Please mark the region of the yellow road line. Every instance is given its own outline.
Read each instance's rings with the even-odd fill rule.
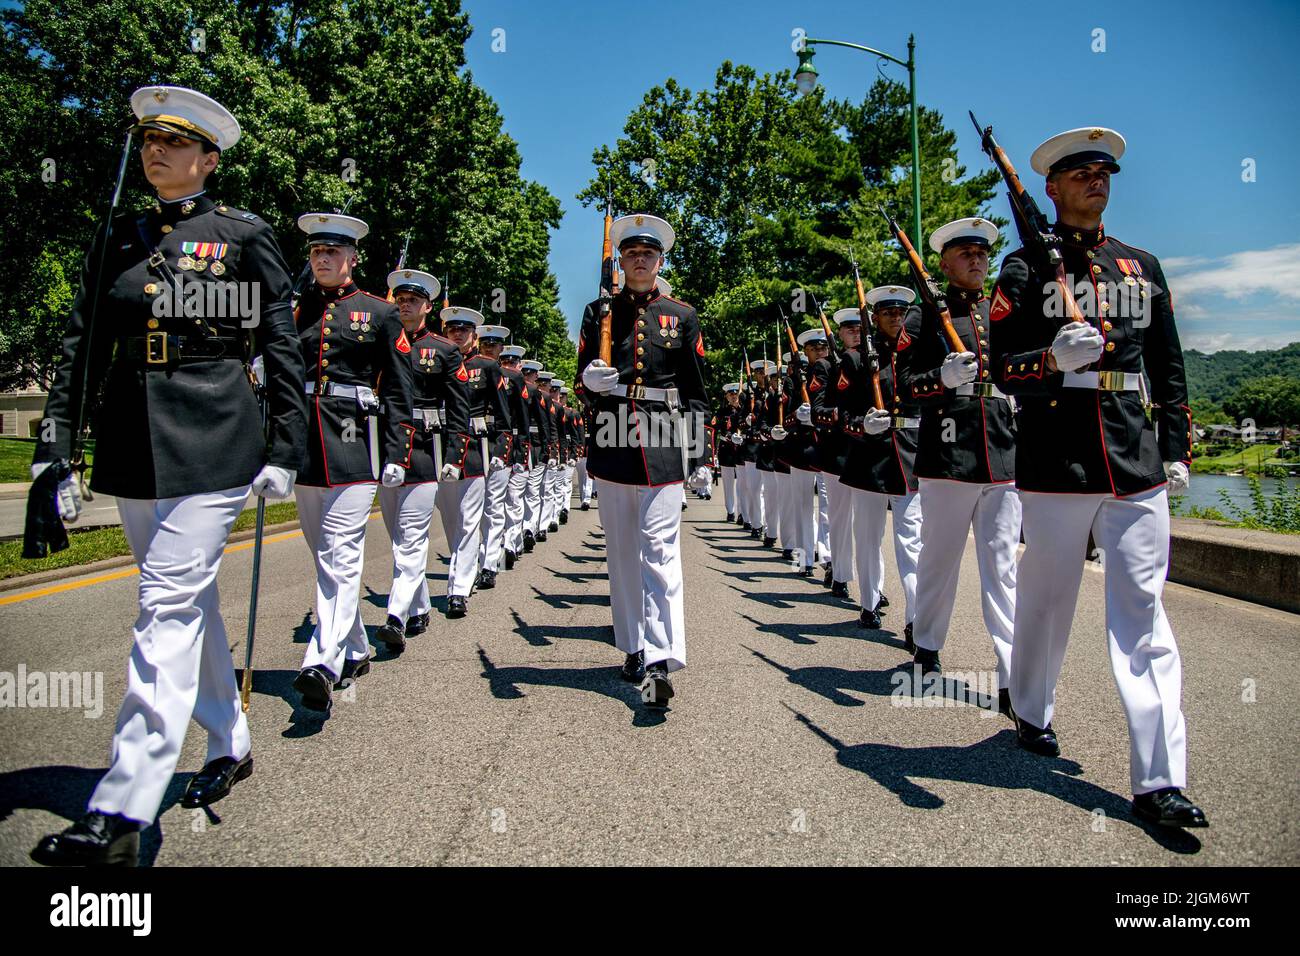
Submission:
[[[138,568],[132,567],[92,577],[52,585],[7,596],[0,596],[0,606],[12,604],[129,577],[139,573]],[[301,536],[301,529],[265,537],[262,544],[269,544]],[[251,549],[255,543],[253,539],[226,546],[225,553]],[[370,515],[370,521],[381,516],[379,512],[375,512]]]

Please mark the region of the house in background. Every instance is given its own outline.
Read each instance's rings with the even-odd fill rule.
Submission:
[[[28,388],[16,391],[0,392],[0,436],[28,438],[36,437],[49,393],[37,388]]]

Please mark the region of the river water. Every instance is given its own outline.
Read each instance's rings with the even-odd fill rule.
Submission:
[[[1237,506],[1248,510],[1251,505],[1249,483],[1247,477],[1192,473],[1189,491],[1182,497],[1180,512],[1185,514],[1192,506],[1217,508],[1230,518],[1234,515],[1223,507],[1219,490],[1224,489]],[[1284,479],[1263,478],[1261,484],[1266,497],[1270,497],[1284,483],[1294,490],[1299,480],[1294,478]]]

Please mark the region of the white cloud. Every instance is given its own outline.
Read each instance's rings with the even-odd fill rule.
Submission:
[[[1280,348],[1293,342],[1300,341],[1300,330],[1287,333],[1277,333],[1254,335],[1245,335],[1235,332],[1198,332],[1184,333],[1180,335],[1180,342],[1183,350],[1195,350],[1205,353],[1209,353],[1224,350],[1255,351]]]
[[[1167,260],[1164,264],[1169,283],[1177,299],[1185,302],[1197,295],[1221,295],[1231,299],[1241,299],[1260,293],[1270,293],[1286,299],[1300,300],[1300,243],[1280,245],[1266,250],[1248,250],[1216,258],[1183,257]]]

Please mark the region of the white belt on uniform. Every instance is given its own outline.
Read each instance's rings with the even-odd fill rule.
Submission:
[[[1098,371],[1064,372],[1062,386],[1072,388],[1083,388],[1107,391],[1142,391],[1141,373],[1103,370]]]
[[[330,396],[357,399],[357,387],[332,383],[327,383],[324,387],[320,388],[320,393]],[[315,394],[318,389],[318,383],[314,381],[305,381],[305,394]]]
[[[919,428],[921,423],[920,418],[914,417],[891,417],[891,426],[896,429],[913,428]]]
[[[445,422],[439,409],[433,408],[413,408],[413,418],[414,422],[423,424],[426,429],[431,429],[441,427]]]
[[[666,389],[634,385],[617,384],[606,394],[637,400],[665,402],[674,407],[679,405],[679,391],[675,388]]]
[[[972,382],[960,385],[954,390],[956,394],[965,396],[992,397],[1008,400],[1008,396],[999,389],[994,383]]]

